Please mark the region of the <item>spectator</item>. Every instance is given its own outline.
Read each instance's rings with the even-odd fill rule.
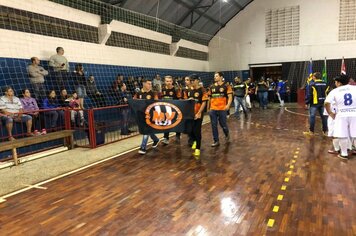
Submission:
[[[127,91],[127,87],[125,83],[122,83],[120,87],[120,91],[119,96],[120,97],[119,102],[120,105],[127,105],[120,108],[121,112],[121,118],[122,122],[121,131],[121,135],[128,135],[132,132],[128,129],[129,124],[130,110],[128,106],[128,100],[132,98],[131,94]]]
[[[159,74],[156,74],[156,77],[154,78],[152,84],[153,82],[153,88],[154,88],[153,90],[158,93],[160,94],[161,92],[162,87],[162,83],[161,78]]]
[[[76,64],[74,73],[73,78],[75,86],[75,90],[78,96],[79,106],[80,109],[84,109],[84,97],[87,96],[86,91],[85,84],[86,86],[86,79],[84,73],[84,68],[82,64]]]
[[[133,76],[129,76],[129,77],[126,84],[127,90],[129,92],[133,95],[132,96],[135,94],[134,91],[134,82],[135,80]]]
[[[69,107],[73,109],[70,111],[71,115],[71,120],[72,124],[75,124],[75,117],[79,115],[80,121],[80,126],[83,126],[84,124],[84,113],[82,109],[81,111],[80,104],[80,100],[76,92],[75,91],[69,99]]]
[[[87,94],[94,102],[97,107],[105,107],[106,105],[105,99],[102,93],[101,94],[97,88],[94,76],[92,75],[90,75],[88,80],[87,81]]]
[[[45,99],[46,95],[46,91],[44,83],[45,81],[44,76],[48,76],[48,71],[47,71],[42,67],[38,65],[40,65],[40,61],[37,57],[33,57],[32,56],[31,61],[32,64],[27,67],[27,69],[29,76],[31,84],[32,85],[35,97],[38,101],[42,101]]]
[[[117,75],[119,76],[117,76],[115,81],[113,83],[111,89],[111,94],[116,100],[116,104],[119,104],[119,99],[120,87],[123,82],[123,75],[119,74]]]
[[[23,109],[23,111],[32,117],[32,121],[34,128],[34,135],[40,135],[41,133],[39,132],[40,128],[39,108],[37,103],[35,99],[31,97],[31,94],[29,89],[24,89],[22,92],[23,98],[20,98]],[[43,134],[46,134],[46,132],[44,128],[42,131]]]
[[[65,88],[64,84],[64,80],[67,79],[69,70],[69,64],[67,59],[63,56],[64,54],[64,49],[61,47],[57,47],[56,50],[57,54],[51,56],[49,60],[49,66],[53,69],[56,81],[56,85],[55,86],[53,85],[52,87],[56,87],[57,90],[60,91],[64,88]]]
[[[268,90],[269,86],[268,82],[265,81],[264,77],[261,77],[261,78],[257,85],[256,89],[255,94],[258,95],[260,107],[260,109],[267,109],[268,99]]]
[[[55,90],[51,90],[50,92],[49,90],[48,97],[44,100],[43,104],[43,108],[46,109],[53,109],[49,111],[45,111],[45,115],[50,117],[51,119],[50,125],[52,129],[56,128],[57,126],[57,122],[59,117],[61,119],[59,120],[63,123],[64,114],[63,110],[53,110],[60,107],[60,105],[56,97],[56,93]]]
[[[62,89],[60,93],[59,103],[60,107],[69,107],[69,97],[66,89]]]
[[[6,127],[8,134],[10,142],[16,139],[12,136],[13,121],[22,123],[25,122],[26,124],[27,131],[26,136],[34,136],[31,132],[32,124],[32,117],[28,115],[22,114],[20,113],[23,113],[23,108],[20,100],[18,97],[14,96],[14,92],[12,88],[10,87],[6,87],[5,90],[5,95],[1,97],[0,98],[0,104],[1,120],[6,123]]]

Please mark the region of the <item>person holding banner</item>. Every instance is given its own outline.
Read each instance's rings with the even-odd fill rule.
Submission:
[[[210,145],[213,147],[216,147],[220,145],[219,141],[218,126],[217,127],[219,121],[225,135],[226,142],[229,142],[230,138],[229,134],[229,130],[227,124],[227,112],[230,108],[232,101],[232,96],[233,92],[231,86],[227,84],[222,80],[223,76],[222,72],[216,72],[214,76],[214,84],[210,88],[208,94],[209,98],[208,109],[212,127],[213,139],[214,142]]]
[[[156,100],[158,100],[157,94],[152,91],[152,81],[149,80],[144,78],[142,81],[143,85],[143,88],[138,92],[134,95],[134,99]],[[149,137],[151,137],[151,138],[153,141],[152,147],[155,148],[157,147],[160,141],[160,140],[155,134],[151,134],[149,135],[143,135],[142,143],[141,144],[138,153],[143,155],[146,154],[147,150],[146,149]]]
[[[201,136],[201,131],[203,119],[203,115],[207,100],[208,100],[208,96],[205,90],[200,84],[200,78],[196,75],[191,75],[190,78],[192,86],[192,87],[187,90],[187,98],[195,101],[195,105],[194,110],[195,114],[192,131],[190,135],[193,141],[192,149],[194,150],[194,155],[196,159],[200,159],[200,151],[202,135]]]
[[[175,88],[173,85],[173,80],[172,76],[168,75],[164,77],[164,84],[162,87],[162,95],[161,99],[164,100],[177,100],[181,98],[181,94],[180,90]],[[164,138],[162,142],[164,145],[168,145],[169,143],[169,132],[165,132],[164,134]],[[176,132],[176,143],[180,143],[180,139],[181,133]],[[169,114],[173,113],[172,112],[171,108],[168,106],[166,106],[167,112]],[[167,124],[165,125],[169,125],[171,124]],[[169,122],[169,121],[170,120],[166,121]]]

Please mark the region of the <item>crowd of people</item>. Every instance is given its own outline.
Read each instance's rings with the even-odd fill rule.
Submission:
[[[303,133],[304,135],[311,136],[315,136],[315,131],[316,113],[318,113],[321,119],[323,135],[331,138],[332,142],[332,148],[327,151],[331,154],[337,154],[339,158],[345,160],[349,159],[350,154],[356,154],[356,104],[354,100],[356,97],[356,85],[354,80],[345,74],[335,77],[331,86],[328,86],[325,81],[322,80],[322,76],[320,72],[316,72],[311,74],[307,81],[306,88],[305,104],[307,109],[309,110],[309,130]]]

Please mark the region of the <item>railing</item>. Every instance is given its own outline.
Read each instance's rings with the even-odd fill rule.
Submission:
[[[30,113],[16,114],[17,115],[31,115],[33,123],[31,129],[31,131],[34,135],[41,135],[42,130],[48,132],[54,132],[59,130],[68,129],[75,130],[74,135],[75,146],[79,147],[94,148],[122,140],[138,134],[136,123],[128,105],[118,105],[116,106],[103,107],[81,110],[77,110],[66,108],[50,109],[34,111],[39,114]],[[47,143],[33,146],[19,150],[19,156],[27,155],[60,146],[61,142],[52,141]],[[27,131],[26,122],[13,121],[12,137],[16,139],[22,138],[28,136]],[[10,137],[7,130],[4,118],[1,118],[0,133],[0,142],[8,141]],[[12,157],[10,152],[0,152],[0,160],[6,160]],[[55,112],[59,115],[53,128],[54,123],[53,116]],[[81,112],[82,112],[84,120],[81,120]],[[37,134],[33,132],[37,130]]]

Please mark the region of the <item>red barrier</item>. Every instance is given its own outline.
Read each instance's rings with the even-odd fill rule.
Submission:
[[[304,108],[305,102],[305,89],[298,89],[297,93],[297,97],[298,105],[303,106]]]

